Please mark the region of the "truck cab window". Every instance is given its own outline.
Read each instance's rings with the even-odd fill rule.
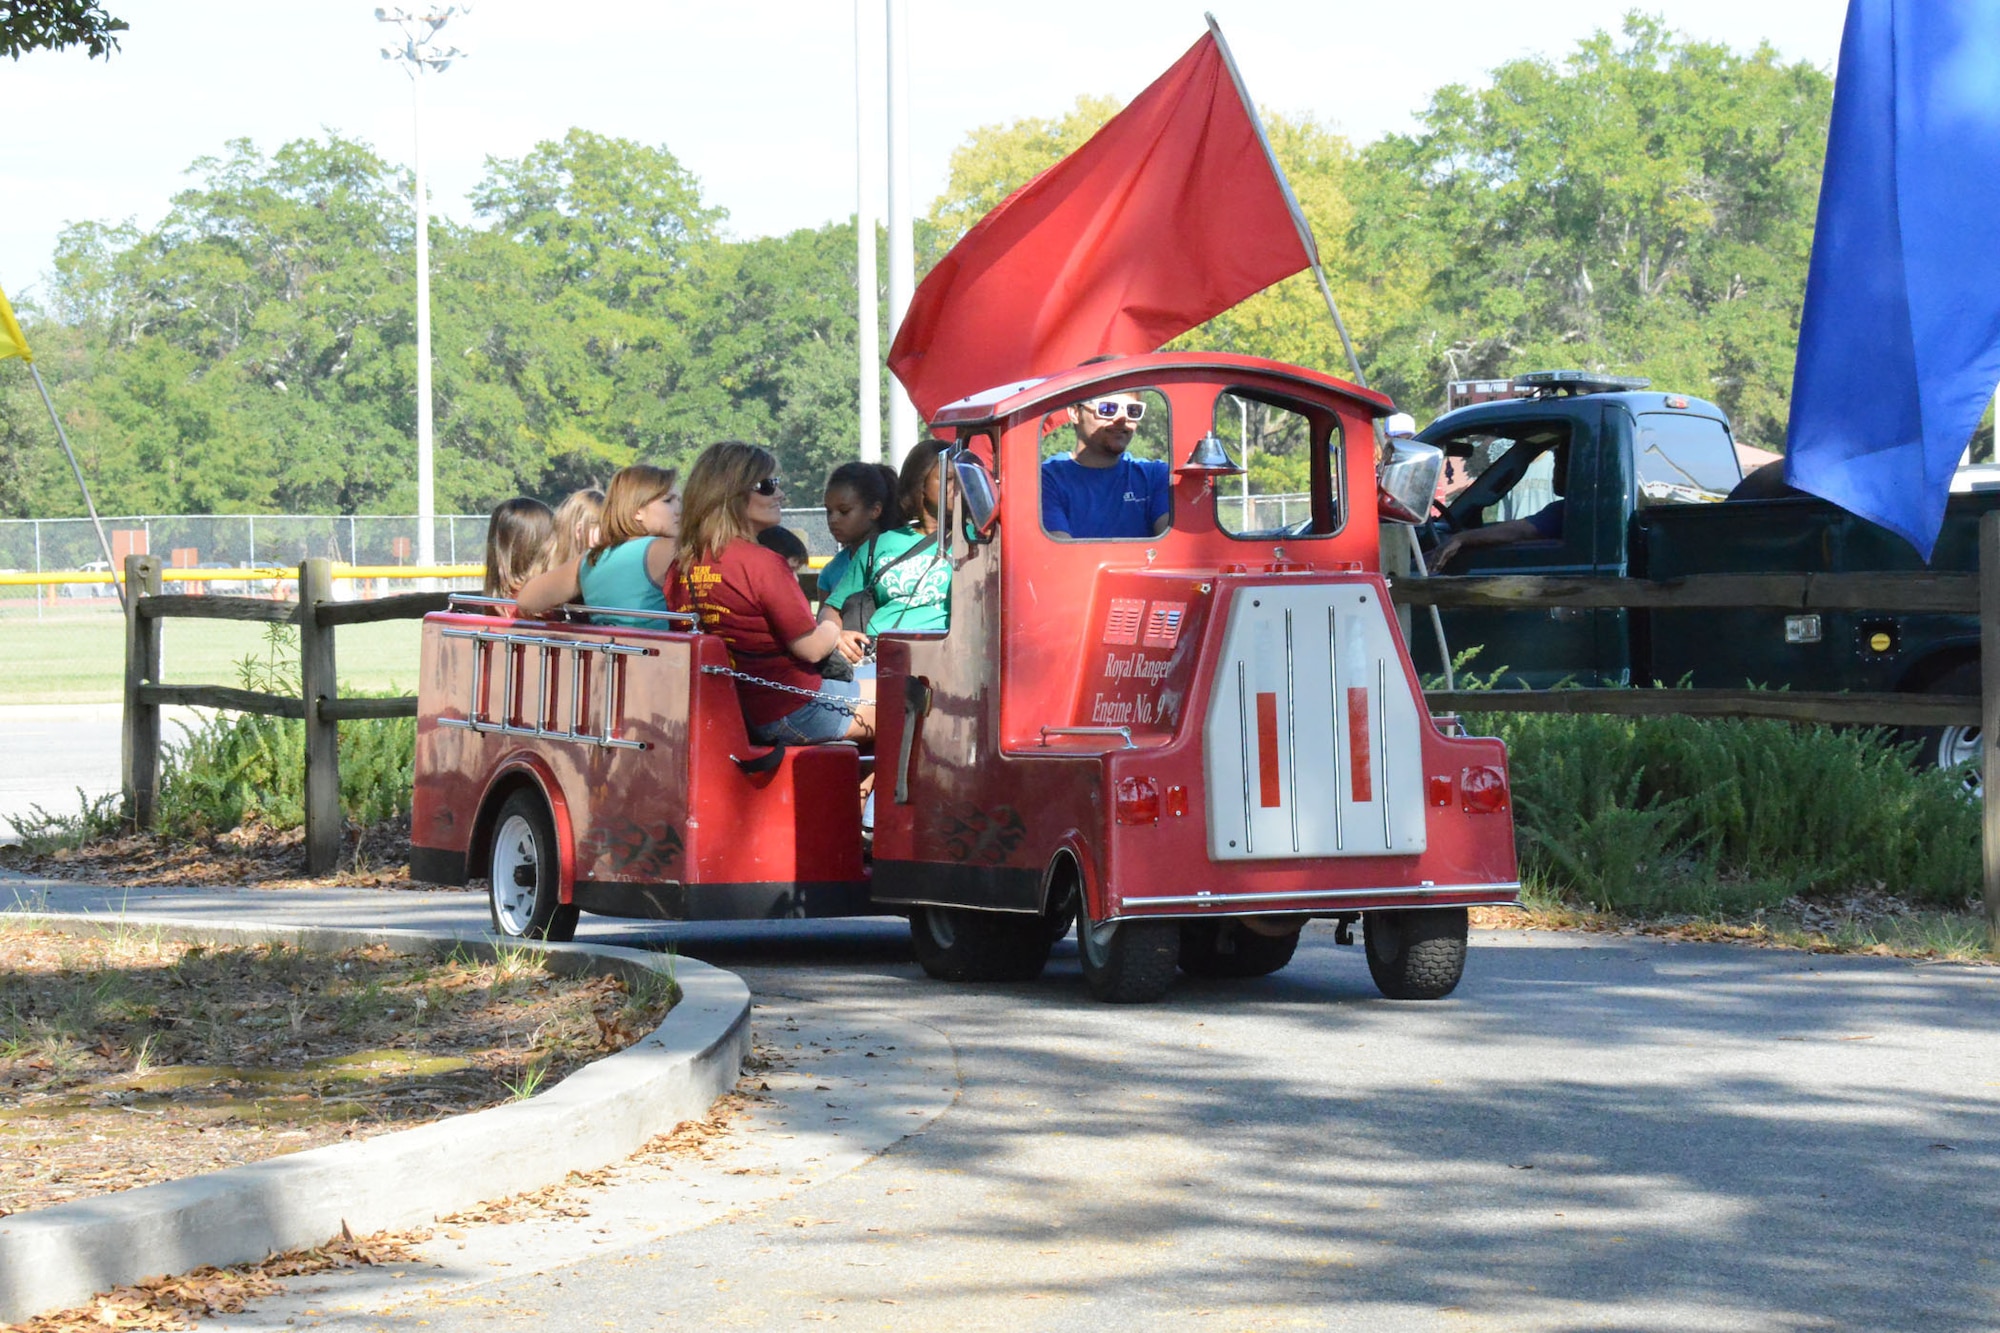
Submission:
[[[1528,422],[1464,432],[1439,442],[1446,454],[1446,467],[1439,486],[1438,503],[1450,528],[1455,531],[1507,522],[1537,520],[1538,535],[1550,540],[1561,534],[1571,429],[1566,422]]]
[[[1637,505],[1641,507],[1662,503],[1709,502],[1723,500],[1742,479],[1741,466],[1726,424],[1715,419],[1672,412],[1640,413],[1636,419],[1635,456],[1638,486]]]
[[[1242,476],[1217,478],[1215,492],[1218,527],[1233,536],[1254,539],[1330,534],[1338,528],[1339,494],[1319,507],[1317,522],[1313,500],[1315,451],[1313,423],[1306,415],[1283,406],[1225,392],[1216,399],[1212,431],[1223,441],[1229,456],[1247,469]],[[1339,435],[1336,425],[1325,446],[1335,456],[1322,474],[1322,485],[1335,485],[1342,472],[1338,463]]]
[[[1064,540],[1147,540],[1170,526],[1172,499],[1171,418],[1166,395],[1152,389],[1096,393],[1045,417],[1041,427],[1040,509],[1045,532]]]

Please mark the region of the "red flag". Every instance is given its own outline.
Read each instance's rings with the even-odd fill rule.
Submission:
[[[950,401],[1002,384],[1066,369],[1096,354],[1148,352],[1312,262],[1282,184],[1266,154],[1256,124],[1211,33],[1080,148],[1009,197],[972,228],[918,286],[887,362],[926,419]]]

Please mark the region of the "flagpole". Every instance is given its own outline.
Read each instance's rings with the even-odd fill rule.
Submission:
[[[1309,225],[1285,174],[1278,162],[1257,110],[1217,21],[1211,13],[1205,13],[1204,17],[1269,165],[1278,183],[1310,262],[1310,266],[1336,328],[1356,383],[1365,388],[1367,383],[1349,334],[1321,265],[1316,243]]]
[[[126,593],[108,541],[81,470],[44,382],[36,365],[30,359],[28,366],[77,480],[113,579],[113,586],[123,607],[126,601]]]

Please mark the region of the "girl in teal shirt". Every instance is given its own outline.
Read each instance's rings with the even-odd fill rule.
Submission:
[[[567,603],[579,601],[589,606],[656,612],[667,611],[662,585],[677,548],[681,505],[675,471],[636,463],[617,472],[607,488],[596,542],[589,551],[527,582],[516,598],[521,616],[538,616]],[[597,615],[595,623],[666,630],[670,623],[656,617]]]

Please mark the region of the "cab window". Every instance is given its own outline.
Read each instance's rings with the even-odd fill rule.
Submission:
[[[1516,423],[1463,432],[1438,442],[1447,456],[1436,501],[1453,531],[1507,521],[1543,519],[1550,540],[1561,535],[1563,510],[1557,507],[1565,496],[1570,429],[1566,421]]]
[[[1741,467],[1726,425],[1719,420],[1670,412],[1643,413],[1636,417],[1638,490],[1638,506],[1662,503],[1722,501],[1742,479]]]
[[[1241,476],[1216,478],[1215,491],[1218,527],[1232,536],[1247,539],[1328,535],[1338,528],[1338,497],[1332,489],[1342,473],[1339,463],[1340,438],[1337,423],[1331,424],[1324,445],[1316,449],[1313,422],[1308,416],[1281,404],[1267,402],[1234,392],[1224,392],[1216,400],[1212,432],[1222,440],[1230,459],[1246,469]]]
[[[1040,505],[1044,531],[1062,540],[1149,540],[1172,524],[1171,412],[1165,395],[1152,388],[1095,394],[1045,417],[1041,429]]]

